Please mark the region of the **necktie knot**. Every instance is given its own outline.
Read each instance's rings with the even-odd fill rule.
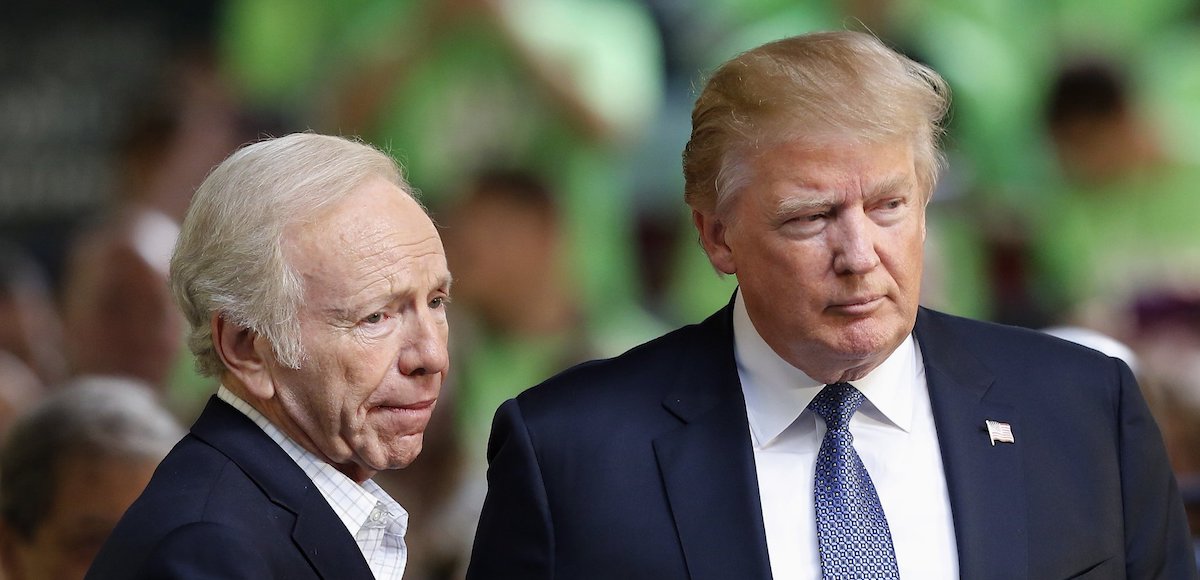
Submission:
[[[864,401],[864,396],[858,389],[847,383],[828,384],[812,401],[808,407],[824,420],[828,430],[844,430],[848,429],[850,419]]]

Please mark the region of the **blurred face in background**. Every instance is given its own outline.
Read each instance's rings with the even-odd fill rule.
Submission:
[[[528,300],[541,300],[540,289],[545,286],[545,279],[559,275],[559,234],[558,225],[551,209],[528,202],[517,201],[513,197],[485,189],[474,193],[454,208],[446,218],[447,248],[456,273],[455,296],[460,305],[466,306],[490,325],[501,330],[509,330],[522,324],[518,319],[526,310]]]
[[[57,482],[50,508],[43,521],[30,538],[23,538],[10,529],[4,529],[3,551],[6,580],[71,580],[82,579],[99,550],[122,515],[145,488],[158,462],[154,460],[122,459],[69,454],[59,466],[54,478]]]

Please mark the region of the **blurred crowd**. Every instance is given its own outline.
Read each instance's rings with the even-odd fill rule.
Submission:
[[[409,579],[460,578],[484,491],[485,447],[492,414],[500,402],[575,362],[615,354],[678,324],[697,321],[729,300],[734,280],[716,276],[699,249],[683,200],[679,153],[687,139],[693,91],[706,71],[735,53],[772,39],[818,29],[865,29],[943,74],[955,92],[946,148],[949,167],[931,204],[924,304],[944,311],[1030,327],[1068,329],[1064,336],[1112,352],[1134,364],[1161,424],[1187,500],[1200,506],[1200,227],[1200,2],[1189,0],[808,0],[211,0],[15,1],[0,9],[0,313],[0,479],[0,558],[9,578],[49,578],[36,549],[70,549],[84,561],[149,476],[145,468],[216,389],[197,374],[184,343],[184,326],[166,287],[167,262],[191,193],[212,166],[241,145],[264,136],[307,130],[359,137],[395,154],[441,228],[454,278],[450,379],[416,464],[378,479],[411,512]],[[55,537],[60,501],[97,494],[88,539]],[[88,417],[120,412],[137,416],[100,421],[111,434],[98,438]],[[68,437],[62,453],[41,434]],[[110,455],[128,463],[114,469],[101,464]],[[19,508],[40,501],[36,518]]]

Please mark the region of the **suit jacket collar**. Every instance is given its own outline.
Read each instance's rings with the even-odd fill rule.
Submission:
[[[992,444],[985,425],[986,420],[1007,422],[1020,437],[1020,418],[1016,408],[1006,403],[992,387],[996,379],[991,371],[964,347],[948,317],[922,308],[918,313],[914,334],[921,349],[954,520],[961,578],[998,577],[1024,577],[1027,573],[1027,516],[1020,442]]]
[[[731,304],[694,328],[696,336],[691,345],[695,364],[680,369],[663,406],[682,422],[679,428],[655,440],[654,448],[690,574],[694,580],[740,577],[771,578],[757,479],[744,402],[733,356]],[[964,346],[946,316],[921,308],[913,331],[922,353],[953,514],[961,578],[1022,577],[1028,573],[1027,524],[1020,443],[992,445],[985,427],[986,419],[1007,422],[1020,434],[1018,410],[992,391],[995,375]]]
[[[731,578],[767,578],[771,575],[755,467],[744,401],[734,361],[732,338],[732,308],[726,307],[692,329],[696,337],[685,346],[694,363],[681,369],[671,382],[674,386],[662,405],[680,421],[680,427],[654,440],[654,449],[690,575],[693,580],[715,580]]]
[[[248,417],[214,396],[190,430],[193,435],[227,456],[260,488],[269,500],[296,515],[292,534],[293,542],[323,578],[374,578],[353,538],[345,530],[345,526],[299,466]]]

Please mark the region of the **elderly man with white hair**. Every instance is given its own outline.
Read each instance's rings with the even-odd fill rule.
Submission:
[[[439,234],[391,158],[368,146],[342,138],[297,133],[245,147],[217,166],[195,193],[171,262],[171,287],[191,327],[190,346],[203,372],[220,378],[221,386],[184,439],[166,458],[145,491],[125,515],[89,573],[89,578],[401,578],[405,567],[407,512],[370,479],[378,471],[407,467],[421,450],[423,434],[439,395],[448,364],[445,306],[451,282]]]

